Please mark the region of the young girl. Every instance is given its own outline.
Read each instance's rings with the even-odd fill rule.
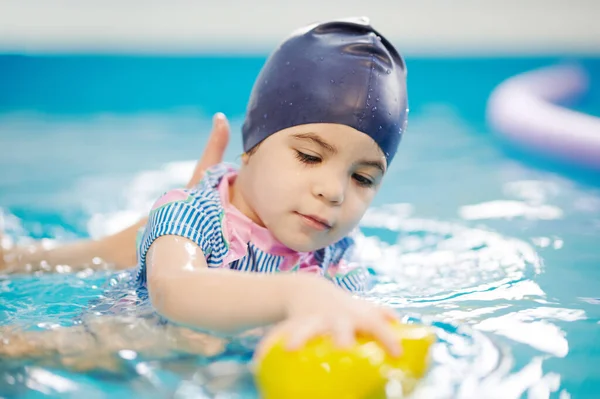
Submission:
[[[396,316],[392,311],[354,297],[349,293],[363,290],[369,286],[369,273],[350,262],[351,234],[372,201],[395,154],[407,121],[406,71],[404,61],[392,45],[363,19],[326,22],[305,27],[295,32],[277,48],[267,61],[255,83],[242,132],[244,151],[240,168],[221,163],[209,169],[199,185],[191,189],[169,191],[153,207],[138,243],[138,264],[133,281],[136,291],[136,303],[148,302],[167,324],[225,333],[235,333],[262,326],[275,325],[270,337],[284,335],[289,349],[297,348],[316,335],[331,334],[339,346],[352,345],[356,331],[372,334],[394,355],[401,351],[389,324]],[[132,300],[123,297],[113,310]]]

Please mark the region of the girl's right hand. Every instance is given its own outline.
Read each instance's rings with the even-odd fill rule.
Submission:
[[[297,274],[298,280],[294,290],[290,291],[285,305],[286,311],[286,319],[274,327],[262,341],[256,353],[256,357],[261,357],[265,350],[276,340],[283,336],[287,350],[294,350],[300,348],[313,337],[324,335],[330,335],[338,348],[348,348],[354,344],[356,333],[362,333],[372,336],[382,344],[392,356],[399,356],[401,352],[400,343],[391,325],[395,321],[399,321],[397,314],[391,309],[377,305],[361,299],[355,298],[322,277]]]

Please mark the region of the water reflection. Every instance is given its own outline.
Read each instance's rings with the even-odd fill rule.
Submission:
[[[361,236],[357,241],[357,255],[360,261],[371,266],[393,280],[393,285],[384,284],[376,289],[378,294],[395,295],[409,302],[476,299],[481,295],[491,300],[506,298],[506,290],[518,295],[544,296],[543,292],[531,278],[542,271],[542,264],[535,250],[526,241],[505,237],[492,231],[440,221],[396,216],[386,207],[371,209],[365,216],[361,225],[366,228],[395,233],[395,242],[391,244],[383,242],[377,235]]]
[[[377,273],[378,285],[365,295],[367,299],[393,306],[410,321],[427,323],[434,328],[439,339],[432,352],[433,362],[431,371],[413,396],[417,398],[517,398],[525,394],[533,398],[546,398],[558,391],[563,398],[569,394],[560,388],[560,375],[543,372],[543,362],[550,357],[565,357],[569,351],[569,341],[560,324],[583,320],[587,317],[583,310],[555,306],[535,280],[543,270],[543,263],[531,244],[481,227],[470,227],[463,224],[413,217],[414,209],[407,203],[370,209],[362,223],[363,234],[357,237],[357,260],[370,267]],[[126,338],[114,347],[114,355],[125,372],[119,374],[77,373],[60,368],[57,362],[46,368],[42,363],[27,364],[5,363],[0,370],[0,392],[9,393],[34,391],[49,396],[101,396],[102,390],[111,390],[111,398],[138,395],[149,397],[257,397],[248,363],[257,338],[239,337],[213,357],[184,350],[175,355],[147,357],[129,347]],[[0,312],[2,324],[12,324],[46,330],[72,325],[75,317],[88,307],[90,301],[101,297],[105,288],[118,286],[128,274],[85,270],[74,274],[50,274],[35,278],[14,276],[0,279]],[[127,324],[136,330],[136,340],[153,340],[159,348],[168,338],[164,330],[130,319]],[[118,218],[119,213],[107,218],[95,218],[96,235],[121,227],[109,221]],[[561,239],[552,237],[538,237],[533,240],[535,246],[561,248]],[[530,348],[535,353],[524,361],[518,361],[512,351],[520,344]],[[164,182],[171,182],[176,169],[166,168]],[[133,207],[145,206],[144,196],[137,199]],[[581,298],[589,303],[594,303],[594,298]],[[147,200],[155,194],[146,192]],[[527,193],[529,201],[535,196]]]

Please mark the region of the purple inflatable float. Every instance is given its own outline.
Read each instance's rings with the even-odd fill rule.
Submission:
[[[539,153],[565,162],[600,171],[600,118],[563,107],[557,104],[567,100],[571,100],[587,91],[589,85],[587,75],[582,68],[575,66],[553,66],[513,76],[502,83],[492,92],[487,105],[487,119],[491,127],[500,133],[510,141]]]

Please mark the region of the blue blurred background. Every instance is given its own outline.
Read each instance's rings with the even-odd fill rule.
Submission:
[[[587,92],[569,107],[600,116],[600,1],[461,1],[384,1],[276,2],[108,1],[98,2],[25,0],[0,2],[0,205],[7,235],[14,240],[46,238],[60,241],[102,236],[119,230],[138,219],[161,191],[186,182],[207,138],[214,112],[225,112],[232,124],[232,140],[225,159],[234,163],[241,152],[239,133],[252,83],[270,50],[291,31],[310,22],[363,14],[398,47],[407,60],[410,112],[409,128],[383,187],[362,227],[376,242],[377,253],[370,260],[380,272],[393,280],[375,297],[396,304],[399,311],[470,329],[462,333],[440,327],[447,336],[443,346],[465,369],[441,360],[430,385],[442,397],[594,398],[600,386],[599,306],[600,302],[600,177],[598,172],[535,155],[504,141],[485,119],[489,96],[500,83],[517,74],[566,62],[580,64],[591,78]],[[39,279],[1,277],[0,321],[31,323],[64,321],[71,315],[48,311],[48,304],[70,297],[81,306],[98,292],[85,277],[61,277],[64,289],[55,288],[56,277],[43,276]],[[60,388],[26,370],[0,372],[0,395],[53,396],[101,395],[107,381],[49,370],[72,384]],[[185,375],[158,375],[164,397],[180,391]],[[131,397],[140,386],[111,381],[110,397]],[[255,397],[252,388],[233,386],[226,397]],[[38,382],[18,389],[13,377],[18,374]],[[482,345],[489,340],[500,348],[490,354]],[[452,337],[470,339],[453,348]],[[479,371],[475,385],[468,384]]]

